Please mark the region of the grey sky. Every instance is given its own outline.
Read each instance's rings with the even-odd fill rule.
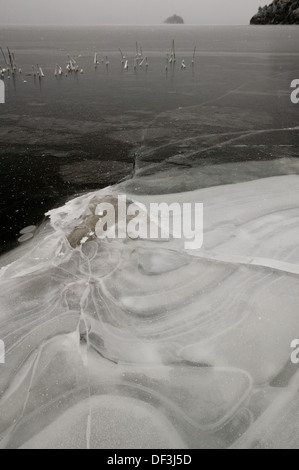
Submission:
[[[251,17],[257,10],[258,6],[267,2],[259,0],[0,0],[0,24],[93,24],[160,24],[168,16],[175,13],[182,15],[186,23],[195,24],[248,24]]]

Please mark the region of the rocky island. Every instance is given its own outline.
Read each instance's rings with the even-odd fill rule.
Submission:
[[[175,14],[174,15],[168,18],[163,22],[166,24],[184,24],[184,21],[182,17]]]
[[[259,7],[258,13],[251,18],[250,24],[256,25],[275,24],[285,24],[283,25],[299,24],[299,0],[274,0],[269,6]]]

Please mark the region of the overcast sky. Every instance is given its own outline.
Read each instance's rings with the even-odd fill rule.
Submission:
[[[259,0],[0,0],[0,24],[55,24],[59,25],[82,24],[160,24],[169,16],[175,13],[183,16],[186,23],[193,24],[248,24],[251,17],[256,12],[259,5],[268,2]]]

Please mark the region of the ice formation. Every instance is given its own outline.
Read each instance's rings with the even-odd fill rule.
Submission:
[[[290,362],[290,342],[299,335],[299,245],[299,175],[289,174],[165,195],[141,196],[129,191],[134,181],[76,198],[50,213],[50,220],[35,232],[34,238],[2,258],[0,285],[1,291],[0,337],[6,344],[5,364],[0,365],[0,447],[5,448],[160,448],[296,447],[298,443],[298,397],[299,371]],[[204,244],[200,250],[184,250],[184,240],[98,240],[94,233],[96,204],[108,197],[111,201],[121,193],[146,205],[152,202],[204,202]]]

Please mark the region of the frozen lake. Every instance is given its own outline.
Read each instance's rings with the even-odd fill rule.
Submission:
[[[298,106],[290,102],[291,81],[299,77],[298,27],[167,27],[138,28],[48,29],[0,29],[0,43],[9,45],[23,74],[6,79],[6,105],[1,105],[0,140],[2,250],[7,252],[0,258],[0,338],[5,344],[5,363],[0,365],[0,448],[297,448],[299,367],[291,362],[291,342],[299,336],[299,213]],[[185,250],[183,239],[151,240],[142,239],[100,240],[95,236],[97,204],[108,200],[114,204],[120,194],[146,206],[152,203],[204,203],[204,243],[199,250]],[[85,73],[54,77],[55,63],[64,67],[69,53]],[[133,67],[136,40],[148,58],[149,68]],[[164,66],[174,38],[176,47],[177,64]],[[46,76],[40,80],[32,75],[32,63],[41,65]],[[118,46],[129,60],[129,70],[123,70]],[[96,51],[100,62],[96,70],[92,62]],[[19,237],[26,241],[9,251]],[[191,64],[194,45],[196,49],[195,63]],[[187,66],[183,71],[180,65],[184,59]]]

